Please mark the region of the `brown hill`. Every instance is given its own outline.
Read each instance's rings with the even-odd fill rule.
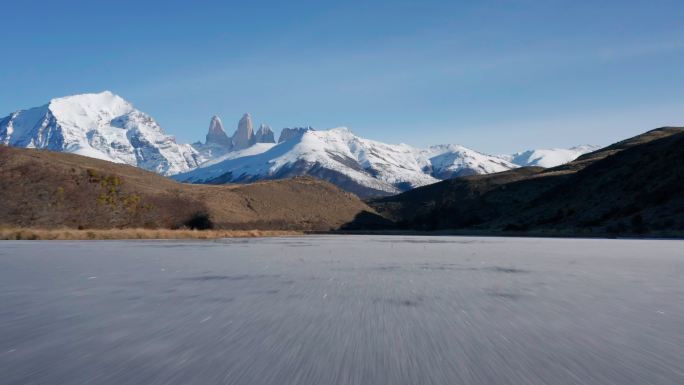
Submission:
[[[133,167],[70,154],[0,146],[0,225],[25,227],[122,228],[208,228],[231,229],[325,230],[336,229],[364,212],[372,210],[355,196],[341,190],[329,183],[307,178],[263,182],[246,185],[191,185],[178,183],[156,174]]]
[[[568,164],[550,169],[534,168],[523,168],[495,174],[458,178],[415,189],[399,195],[370,201],[370,205],[379,213],[392,220],[399,229],[436,230],[456,229],[486,232],[512,231],[554,234],[635,234],[680,235],[684,229],[684,128],[663,127],[585,155]]]

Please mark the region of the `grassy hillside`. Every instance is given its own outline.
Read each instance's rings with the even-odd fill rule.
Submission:
[[[192,228],[286,230],[328,230],[340,227],[365,211],[372,210],[354,195],[344,192],[331,184],[310,178],[299,178],[242,185],[190,185],[177,183],[167,178],[133,167],[70,154],[0,146],[0,226],[54,228],[62,227],[92,229],[123,228]]]
[[[395,222],[397,229],[434,230],[457,229],[473,231],[593,235],[614,234],[635,234],[680,235],[684,229],[684,128],[666,127],[657,129],[583,156],[566,165],[548,169],[534,168],[523,168],[495,174],[459,178],[412,190],[396,196],[373,200],[369,202],[378,212]]]

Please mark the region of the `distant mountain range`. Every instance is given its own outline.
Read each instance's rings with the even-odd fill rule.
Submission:
[[[456,144],[438,145],[421,150],[404,144],[392,145],[358,137],[346,128],[315,130],[310,127],[283,128],[277,143],[270,127],[263,123],[255,133],[250,114],[241,117],[234,135],[228,136],[219,117],[212,117],[205,143],[179,144],[160,127],[152,117],[134,108],[132,104],[107,90],[98,94],[83,94],[54,99],[44,106],[18,111],[0,119],[0,144],[73,153],[118,163],[124,163],[169,176],[179,181],[198,183],[241,183],[303,175],[309,175],[325,180],[363,197],[394,194],[454,177],[494,173],[529,165],[552,167],[568,162],[599,147],[586,145],[567,149],[531,150],[511,155],[488,155]]]
[[[623,235],[683,236],[684,232],[684,128],[663,127],[600,149],[585,145],[568,149],[530,150],[511,155],[487,155],[453,143],[421,149],[402,144],[392,145],[365,139],[342,127],[326,130],[304,127],[284,128],[276,142],[274,132],[263,123],[255,133],[251,117],[245,113],[232,136],[227,134],[219,117],[213,117],[204,143],[178,144],[153,119],[110,91],[55,99],[43,106],[15,112],[0,121],[0,225],[24,227],[62,227],[105,228],[116,227],[265,229],[457,231],[474,234]],[[243,186],[206,186],[235,182],[259,182]],[[262,181],[300,176],[315,176],[281,181]]]
[[[682,236],[684,232],[684,127],[663,127],[584,155],[569,163],[551,168],[526,167],[495,174],[471,176],[444,181],[389,197],[379,198],[367,201],[377,212],[394,223],[390,226],[384,221],[379,227],[408,230],[450,231],[491,234],[496,233],[558,235],[629,235]],[[357,227],[368,228],[368,223],[362,223]]]
[[[265,179],[277,179],[299,175],[309,175],[329,181],[360,196],[385,195],[396,193],[420,186],[431,184],[443,179],[457,176],[505,171],[517,166],[503,159],[483,154],[458,145],[436,146],[424,150],[405,145],[391,145],[358,137],[346,128],[337,128],[319,131],[309,129],[301,130],[278,144],[263,144],[234,153],[230,153],[211,161],[192,171],[173,176],[175,180],[197,183],[211,183],[248,182]]]

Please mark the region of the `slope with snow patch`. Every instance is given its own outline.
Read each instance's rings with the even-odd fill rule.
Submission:
[[[572,161],[584,154],[595,151],[602,147],[594,145],[581,145],[566,149],[561,149],[557,148],[551,149],[543,149],[529,150],[511,155],[507,155],[499,156],[503,159],[520,166],[535,166],[547,168],[558,166]]]

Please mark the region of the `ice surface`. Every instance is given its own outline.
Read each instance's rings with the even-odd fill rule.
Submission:
[[[307,237],[203,241],[37,241],[4,241],[0,250],[0,371],[3,383],[100,384],[258,384],[265,385],[350,384],[399,385],[432,384],[677,385],[684,383],[683,371],[684,268],[683,241],[445,237],[361,236],[315,236]]]

